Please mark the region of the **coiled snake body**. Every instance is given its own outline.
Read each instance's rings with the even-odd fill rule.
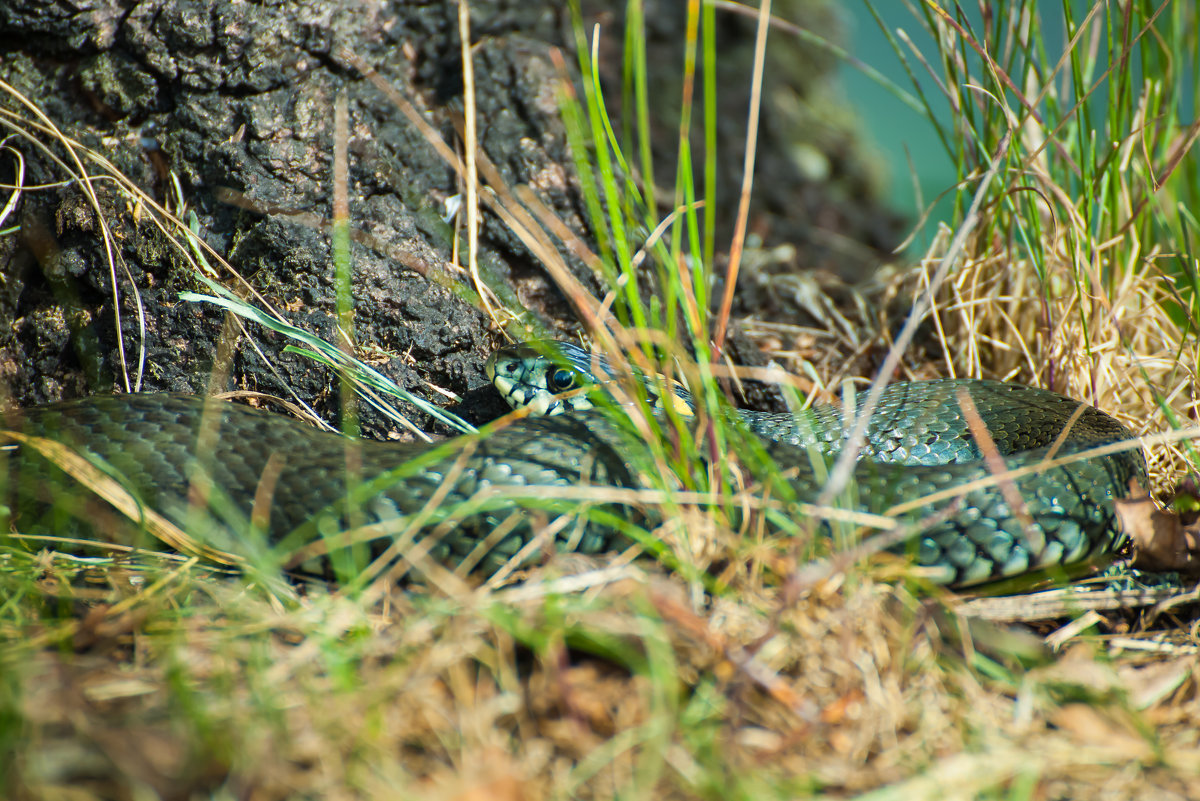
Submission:
[[[518,420],[483,437],[467,436],[434,446],[343,439],[278,415],[194,396],[137,394],[79,400],[22,410],[7,425],[27,437],[45,438],[77,450],[118,480],[140,504],[219,548],[238,551],[249,531],[263,530],[270,542],[304,543],[351,527],[389,543],[397,535],[411,536],[435,558],[456,569],[493,570],[515,554],[534,555],[542,546],[530,515],[513,515],[515,495],[557,511],[579,486],[636,488],[639,480],[626,457],[636,443],[603,412],[587,411]],[[1145,461],[1139,448],[1070,461],[1071,455],[1133,436],[1110,416],[1051,392],[991,381],[942,380],[891,385],[873,415],[854,479],[857,510],[882,514],[897,504],[976,481],[982,486],[915,506],[904,517],[926,523],[905,548],[940,580],[960,586],[1013,576],[1035,569],[1074,563],[1113,549],[1120,539],[1111,501],[1127,494],[1131,478],[1145,484]],[[839,407],[821,407],[798,416],[741,412],[779,467],[787,469],[798,499],[812,501],[821,491],[823,471],[840,449],[845,433]],[[62,530],[68,502],[86,495],[24,439],[23,444],[0,446],[0,478],[20,531]],[[502,350],[489,361],[489,372],[507,398],[554,412],[549,393],[592,378],[590,357],[574,346],[544,344]],[[628,543],[612,516],[628,517],[630,510],[613,503],[606,519],[584,518],[553,531],[556,547],[590,553],[619,549]],[[967,391],[1009,471],[1016,471],[1002,492],[966,424],[957,393]],[[95,517],[90,504],[74,516]]]

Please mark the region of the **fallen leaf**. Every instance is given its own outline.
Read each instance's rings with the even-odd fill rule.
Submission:
[[[1134,550],[1134,567],[1150,571],[1200,572],[1200,522],[1184,525],[1177,514],[1161,510],[1143,489],[1136,488],[1129,498],[1114,500],[1115,510],[1120,527],[1132,539]]]

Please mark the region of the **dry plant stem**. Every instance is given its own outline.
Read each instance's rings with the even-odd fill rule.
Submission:
[[[474,442],[460,453],[444,480],[425,505],[409,523],[405,529],[367,569],[364,574],[368,581],[379,574],[379,580],[372,581],[364,600],[372,603],[396,585],[410,569],[415,568],[447,595],[461,595],[467,591],[468,585],[461,577],[446,569],[429,557],[429,551],[441,538],[439,533],[432,534],[413,547],[413,541],[430,516],[444,503],[445,498],[457,482],[475,447]],[[385,567],[390,568],[380,575]]]
[[[488,297],[490,290],[484,283],[479,273],[477,248],[478,242],[479,217],[478,178],[476,164],[476,154],[479,150],[478,143],[476,113],[476,101],[470,29],[469,3],[464,0],[458,0],[458,17],[464,88],[464,100],[465,128],[464,132],[466,205],[468,250],[468,270],[481,302],[488,317],[499,325],[496,311]]]
[[[221,393],[229,384],[229,376],[232,368],[234,352],[239,340],[239,333],[248,337],[248,333],[238,316],[227,310],[224,314],[213,360],[206,383],[206,395],[215,396]],[[265,364],[270,364],[270,360],[264,360]]]
[[[15,209],[24,189],[25,164],[23,156],[20,151],[6,144],[3,149],[13,154],[16,163],[15,176],[13,185],[4,187],[13,190],[3,209],[0,209],[0,228],[3,228],[5,222]]]
[[[7,438],[36,451],[44,458],[65,472],[94,495],[104,500],[130,520],[141,525],[155,538],[183,554],[200,557],[225,565],[237,565],[242,562],[240,558],[197,542],[167,519],[153,510],[143,506],[120,484],[70,448],[48,439],[26,435],[15,431],[0,431],[0,439]]]
[[[142,590],[115,603],[100,611],[105,619],[112,620],[155,597],[164,588],[190,572],[192,568],[200,563],[200,557],[192,556],[187,558],[179,565]],[[89,617],[71,619],[61,626],[47,630],[26,640],[23,644],[31,653],[55,645],[60,646],[68,638],[74,638],[89,625],[95,626],[95,622]]]
[[[559,516],[547,524],[540,527],[536,534],[511,557],[508,561],[489,577],[485,585],[489,589],[499,588],[524,563],[537,552],[546,548],[552,544],[559,533],[574,520],[574,515],[565,514]]]
[[[286,463],[282,455],[276,452],[270,455],[257,483],[251,508],[249,522],[252,530],[260,535],[268,530],[273,500],[278,480]]]
[[[520,525],[525,522],[524,516],[520,510],[515,510],[490,531],[487,536],[479,541],[476,545],[459,563],[452,572],[465,579],[495,546],[501,542]]]
[[[1001,70],[985,49],[943,9],[930,2],[930,7],[948,26],[952,27],[965,42],[978,54],[984,64],[988,65],[1007,90],[1013,93],[1021,105],[1037,124],[1044,129],[1045,123],[1035,106],[1005,72]],[[1054,144],[1065,164],[1069,165],[1076,176],[1081,174],[1080,168],[1068,154],[1064,145],[1055,139],[1049,139]],[[1098,4],[1093,8],[1093,12],[1102,6]]]
[[[986,464],[993,475],[999,476],[1008,472],[1005,462],[979,413],[976,405],[966,389],[962,387],[957,394],[957,401],[965,418],[972,436],[982,453]],[[1024,500],[1011,479],[999,481],[999,489],[1006,502],[1021,523],[1034,551],[1039,552],[1045,549],[1045,538],[1041,531],[1035,527]],[[1062,441],[1071,428],[1067,425],[1057,441],[1056,445]],[[1076,411],[1076,417],[1084,407],[1080,406]]]
[[[1185,157],[1192,149],[1200,135],[1200,118],[1189,126],[1185,135],[1179,138],[1168,157],[1161,175],[1153,175],[1153,188],[1156,192],[1171,176]],[[1132,224],[1132,217],[1127,226]]]
[[[394,577],[397,582],[413,565],[428,575],[438,570],[427,555],[441,538],[436,533],[416,541],[417,536],[454,487],[474,450],[476,443],[469,443],[458,455],[445,478],[418,512],[411,516],[349,528],[333,536],[301,547],[292,556],[288,564],[294,566],[320,555],[327,555],[336,549],[375,539],[390,538],[393,542],[359,576],[360,580],[371,581],[396,559],[404,566]],[[448,571],[440,570],[448,575]]]
[[[113,542],[82,538],[12,532],[6,535],[10,539],[33,543],[43,543],[51,545],[65,545],[80,548],[90,548],[127,556],[134,556],[159,559],[166,562],[173,562],[177,564],[192,558],[172,551],[154,551]],[[75,558],[71,553],[58,553],[58,557]],[[211,567],[214,573],[224,570],[224,568]]]
[[[332,250],[336,257],[341,246],[338,240],[348,231],[350,219],[349,202],[348,128],[349,122],[348,99],[344,89],[335,99],[333,178],[333,237]],[[338,323],[342,334],[340,344],[347,355],[353,357],[354,345],[353,308],[338,308]],[[349,306],[352,299],[343,297],[339,306]],[[349,261],[350,255],[348,248],[342,256]],[[348,272],[351,268],[348,262],[345,267]],[[339,286],[344,293],[348,288]],[[347,403],[344,395],[343,406]]]
[[[579,237],[526,185],[519,185],[513,188],[516,197],[531,210],[541,224],[592,270],[594,275],[602,276],[602,263],[600,257],[593,252],[583,240]]]
[[[1125,590],[1105,590],[1094,592],[1080,592],[1078,587],[1054,589],[1032,594],[997,597],[985,597],[953,602],[952,607],[956,614],[984,619],[1018,622],[1029,622],[1073,615],[1085,610],[1133,609],[1155,604],[1163,604],[1182,595],[1177,587],[1166,587]],[[1187,597],[1196,595],[1194,590],[1183,594]]]
[[[894,342],[868,392],[867,397],[844,444],[843,448],[830,474],[829,480],[817,500],[818,505],[829,505],[844,489],[851,476],[860,451],[864,443],[866,430],[875,407],[921,322],[932,306],[932,299],[956,262],[970,233],[979,222],[979,209],[993,180],[998,173],[1011,141],[1012,133],[1011,127],[998,145],[987,170],[983,175],[967,215],[936,270],[924,296],[919,299]]]
[[[336,433],[340,430],[323,419],[311,405],[303,400],[263,351],[248,330],[244,320],[236,315],[228,313],[225,320],[233,322],[223,327],[218,346],[217,357],[214,361],[214,376],[218,372],[217,368],[227,371],[232,360],[232,351],[237,339],[232,332],[235,325],[246,343],[258,356],[294,400],[287,401],[274,395],[246,390],[216,391],[216,387],[225,385],[211,381],[206,395],[220,399],[252,398],[266,400],[281,405],[299,418],[322,430]],[[399,420],[418,436],[430,441],[427,436],[406,419]]]
[[[147,217],[189,264],[200,270],[188,248],[172,231],[166,223],[195,243],[212,260],[219,264],[239,283],[240,287],[257,301],[266,313],[281,321],[282,317],[266,299],[212,247],[202,239],[191,237],[191,232],[183,222],[135,184],[102,155],[61,134],[57,128],[16,117],[5,109],[0,108],[0,119],[23,135],[64,171],[74,175],[70,167],[45,145],[5,118],[14,118],[43,134],[57,138],[70,150],[80,152],[97,165],[107,175],[89,176],[91,180],[110,179],[137,202],[139,206],[152,212]],[[231,190],[218,188],[214,194],[223,201],[225,195],[233,196],[232,204],[254,211],[262,211]],[[140,309],[140,297],[134,284],[135,297]],[[0,89],[10,88],[0,79]]]
[[[1047,458],[1053,458],[1062,447],[1075,423],[1082,415],[1087,410],[1085,406],[1079,405],[1072,413],[1064,427],[1049,448]]]
[[[673,209],[667,216],[662,219],[635,253],[631,259],[630,263],[635,270],[639,268],[649,254],[649,252],[681,215],[692,209],[704,208],[705,203],[702,199],[691,204],[682,204]],[[694,298],[689,298],[694,306]],[[685,279],[690,282],[690,278]]]
[[[354,359],[355,341],[352,285],[353,277],[353,263],[348,234],[350,228],[348,142],[349,113],[347,92],[343,89],[336,97],[334,112],[333,213],[331,252],[333,256],[337,286],[338,346],[347,357]],[[345,479],[348,491],[360,484],[362,479],[362,458],[361,447],[355,440],[359,432],[357,398],[351,380],[345,375],[340,377],[341,430],[348,437],[344,445]],[[362,524],[361,511],[348,504],[346,509],[348,525],[353,528]]]
[[[507,185],[498,169],[481,150],[475,150],[474,157],[478,172],[487,182],[492,191],[482,193],[482,197],[506,224],[538,258],[552,278],[567,296],[590,330],[603,325],[614,329],[620,324],[571,274],[546,231],[517,199]],[[456,118],[453,122],[465,139],[465,121]],[[544,209],[546,215],[554,216],[550,209]],[[565,229],[560,220],[559,225]]]
[[[724,291],[718,314],[716,330],[714,336],[714,362],[723,350],[744,244],[747,226],[755,160],[766,45],[770,19],[771,0],[762,0],[759,11],[752,78],[750,105],[747,124],[746,147],[739,204],[730,251],[729,264],[726,274]]]
[[[645,574],[641,569],[626,562],[620,561],[614,564],[580,573],[574,573],[551,579],[524,583],[494,591],[491,596],[495,602],[510,606],[519,603],[542,599],[555,595],[579,594],[585,591],[614,584],[630,579],[645,581]]]
[[[111,284],[114,298],[120,297],[115,265],[117,260],[113,251],[113,237],[103,213],[93,183],[93,177],[86,170],[77,152],[80,145],[67,137],[39,107],[6,82],[0,79],[0,89],[15,97],[20,103],[33,112],[42,123],[38,127],[61,143],[75,165],[75,170],[67,170],[78,179],[92,209],[100,228],[111,279]],[[117,336],[117,346],[122,368],[122,379],[127,392],[137,391],[140,387],[145,364],[145,312],[140,293],[126,265],[122,262],[134,296],[139,328],[138,364],[135,378],[131,386],[123,336]],[[116,331],[122,331],[120,304],[113,302]],[[113,175],[121,174],[109,164]]]
[[[897,525],[894,517],[881,517],[892,522],[889,526],[877,526],[879,533],[865,537],[855,545],[834,553],[827,559],[803,565],[797,587],[807,588],[836,574],[844,574],[854,564],[894,547],[911,541],[922,532],[951,518],[961,511],[961,500],[957,499],[941,510],[907,525]],[[916,575],[917,567],[911,575]]]
[[[925,69],[927,74],[950,105],[951,113],[956,117],[960,112],[957,95],[949,90],[939,72],[935,70],[918,45],[913,41],[905,30],[897,30],[897,36],[908,48],[911,53]]]
[[[545,231],[536,226],[528,227],[519,221],[532,219],[514,198],[501,179],[495,186],[496,195],[486,192],[479,194],[484,201],[541,260],[553,279],[565,293],[586,325],[602,339],[607,336],[604,326],[619,327],[615,318],[598,316],[599,302],[573,277],[554,248],[542,246],[547,241]],[[383,79],[366,61],[349,50],[343,50],[340,55],[382,92],[418,130],[448,166],[466,181],[466,167],[463,162],[420,114],[409,100]],[[486,167],[490,163],[482,152],[474,150],[477,168],[488,174]]]
[[[662,616],[724,656],[728,661],[806,724],[813,724],[815,716],[805,701],[778,672],[767,665],[758,656],[757,649],[750,649],[731,641],[721,633],[713,631],[708,621],[668,596],[655,592],[650,595],[651,602]]]
[[[1000,486],[1004,482],[1014,481],[1019,478],[1044,472],[1045,470],[1085,460],[1149,446],[1161,442],[1170,442],[1188,439],[1200,439],[1200,429],[1193,428],[1135,440],[1125,440],[1051,459],[1046,459],[1038,463],[1010,469],[936,492],[892,506],[886,512],[887,517],[903,514],[926,505],[961,496],[973,491]]]

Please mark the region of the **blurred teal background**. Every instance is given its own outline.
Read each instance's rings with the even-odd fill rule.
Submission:
[[[861,71],[843,62],[841,76],[845,92],[861,116],[864,135],[870,141],[887,173],[888,191],[892,206],[916,224],[922,209],[946,192],[906,255],[916,256],[926,247],[939,221],[948,221],[952,208],[952,189],[957,179],[955,164],[929,121]],[[915,95],[912,84],[885,33],[861,1],[844,5],[848,44],[852,54]],[[934,70],[942,69],[933,40],[907,4],[896,0],[880,0],[872,5],[894,37],[897,28],[904,30]],[[1046,0],[1040,4],[1043,34],[1053,63],[1064,48],[1063,4],[1058,0]],[[943,125],[949,124],[950,108],[947,100],[924,66],[906,49],[907,61]],[[962,4],[969,24],[977,30],[981,20],[977,3]],[[1085,2],[1075,12],[1080,20],[1086,15],[1089,7]],[[1002,12],[1008,4],[992,4]]]

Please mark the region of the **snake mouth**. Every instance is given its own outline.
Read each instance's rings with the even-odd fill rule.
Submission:
[[[492,353],[485,363],[485,371],[492,383],[513,409],[527,408],[533,416],[548,416],[594,409],[596,404],[587,394],[600,384],[616,380],[615,372],[603,357],[591,354],[576,346],[560,342],[530,342],[507,346]],[[665,379],[672,388],[664,396],[646,386],[646,394],[651,405],[660,408],[670,405],[680,416],[689,417],[695,415],[690,395],[675,380]],[[634,367],[632,375],[646,385],[645,376]]]
[[[545,360],[540,353],[525,345],[516,345],[496,351],[485,362],[485,371],[492,383],[507,403],[514,409],[528,408],[532,416],[548,416],[557,415],[582,406],[553,393],[545,384],[546,378],[533,366],[542,364]]]
[[[528,408],[533,416],[547,416],[561,414],[566,410],[562,399],[541,388],[534,387],[516,378],[499,374],[490,358],[486,368],[493,385],[513,409]]]
[[[503,351],[496,351],[491,354],[486,361],[484,367],[486,375],[491,383],[511,407],[517,408],[527,402],[528,388],[521,380],[519,364],[511,359],[499,360]]]
[[[533,393],[525,386],[516,380],[503,376],[493,376],[492,383],[507,403],[514,408],[519,408],[530,402]]]
[[[547,416],[558,415],[567,410],[561,398],[543,389],[536,389],[507,378],[501,376],[493,379],[493,383],[510,406],[515,409],[528,408],[533,416]]]

